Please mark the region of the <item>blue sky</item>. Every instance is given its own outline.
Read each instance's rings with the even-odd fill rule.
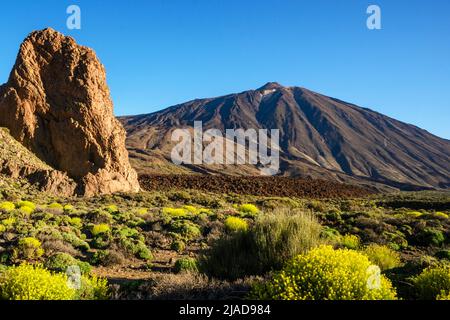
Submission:
[[[144,0],[114,1],[92,0],[41,0],[37,1],[9,1],[2,4],[0,16],[0,83],[6,82],[20,43],[30,31],[50,26],[75,38],[79,43],[94,48],[107,70],[108,80],[118,115],[148,113],[195,98],[212,97],[259,87],[270,80],[289,86],[297,85],[369,108],[406,122],[414,124],[442,137],[450,139],[450,0],[371,0]],[[382,30],[371,31],[366,28],[366,10],[369,4],[378,4],[382,11]],[[80,5],[82,12],[82,29],[71,31],[66,28],[66,7],[71,4]]]

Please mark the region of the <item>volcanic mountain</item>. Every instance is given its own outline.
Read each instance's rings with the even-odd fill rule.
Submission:
[[[254,166],[213,166],[203,165],[179,167],[172,164],[170,160],[170,153],[175,143],[171,141],[171,134],[175,128],[191,128],[195,121],[202,121],[204,130],[214,128],[223,132],[227,129],[280,129],[280,175],[329,179],[344,182],[359,182],[365,184],[381,184],[403,189],[446,188],[450,187],[450,141],[437,137],[422,129],[396,120],[366,108],[364,108],[299,87],[285,87],[277,83],[269,83],[258,89],[209,99],[200,99],[177,105],[155,113],[120,118],[128,134],[127,144],[132,164],[140,174],[151,173],[179,173],[194,172],[223,173],[235,175],[259,175],[259,170]]]

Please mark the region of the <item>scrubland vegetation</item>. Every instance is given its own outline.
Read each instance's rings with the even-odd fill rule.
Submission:
[[[57,198],[44,195],[27,185],[0,183],[0,299],[305,299],[361,300],[380,299],[450,299],[450,197],[448,193],[403,193],[396,195],[349,199],[307,199],[219,194],[190,191],[147,192],[90,198]],[[78,286],[70,285],[71,267],[79,271]]]

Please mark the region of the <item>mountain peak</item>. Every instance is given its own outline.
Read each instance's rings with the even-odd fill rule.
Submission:
[[[263,86],[258,89],[259,91],[264,90],[268,90],[279,89],[283,88],[283,86],[276,82],[268,82]]]

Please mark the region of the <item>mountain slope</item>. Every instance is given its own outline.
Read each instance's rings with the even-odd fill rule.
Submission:
[[[128,133],[127,143],[133,163],[140,173],[149,172],[148,168],[143,170],[142,163],[157,156],[160,167],[170,159],[170,152],[174,144],[170,141],[171,133],[175,128],[193,127],[193,121],[203,121],[203,129],[216,128],[221,130],[242,128],[267,129],[280,129],[281,175],[332,179],[340,181],[371,181],[408,189],[417,187],[432,188],[446,188],[450,186],[450,141],[435,136],[422,129],[393,119],[368,109],[363,108],[298,87],[284,87],[276,83],[269,83],[261,88],[216,98],[195,100],[151,114],[120,118]],[[220,172],[235,174],[259,174],[258,170],[252,166],[236,167],[219,167],[197,166],[186,169],[197,171]]]

